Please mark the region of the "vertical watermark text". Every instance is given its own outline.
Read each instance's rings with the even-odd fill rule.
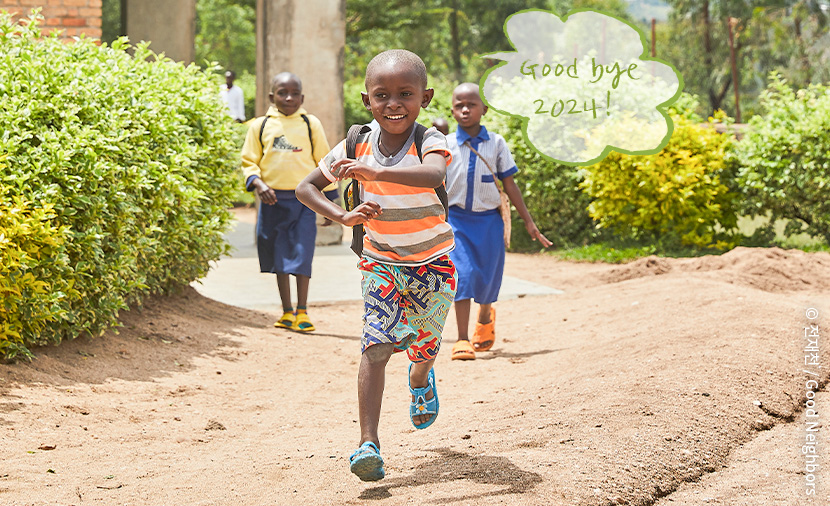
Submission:
[[[805,422],[804,441],[801,450],[804,456],[805,482],[805,495],[810,496],[817,496],[817,482],[820,466],[820,450],[818,444],[818,435],[820,424],[820,414],[815,400],[816,392],[820,386],[820,349],[819,342],[820,330],[818,322],[819,312],[814,308],[809,308],[805,311],[806,323],[804,330],[803,350],[804,354],[805,391]]]

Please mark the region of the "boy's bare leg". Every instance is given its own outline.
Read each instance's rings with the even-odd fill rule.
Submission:
[[[432,359],[427,361],[418,363],[413,363],[410,372],[410,385],[414,388],[423,388],[428,386],[428,374],[434,363],[434,359]],[[428,422],[434,415],[419,415],[413,418],[415,425],[421,425]],[[425,400],[429,401],[434,397],[434,393],[431,388],[430,390],[425,396]],[[412,402],[416,400],[415,396],[412,396]]]
[[[471,310],[471,299],[465,299],[463,300],[455,300],[454,305],[458,330],[458,340],[469,340],[468,330],[469,332],[469,318]]]
[[[300,275],[296,275],[297,295],[297,308],[303,308],[307,307],[307,303],[309,287],[310,279],[308,276]]]
[[[485,324],[490,323],[491,319],[491,304],[481,304],[479,308],[478,323]]]
[[[385,367],[394,350],[394,345],[385,343],[369,346],[362,354],[358,378],[359,417],[361,430],[361,439],[360,444],[370,441],[380,447],[378,432],[378,427],[385,381]]]
[[[283,310],[285,312],[293,311],[293,308],[291,300],[290,275],[288,274],[277,274],[277,284]]]

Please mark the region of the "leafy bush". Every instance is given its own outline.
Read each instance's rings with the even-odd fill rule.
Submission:
[[[131,57],[125,39],[114,42],[111,48],[83,38],[67,45],[54,36],[41,37],[36,16],[17,24],[6,13],[0,15],[0,123],[5,126],[0,138],[0,153],[6,153],[8,167],[2,172],[3,205],[11,214],[0,225],[0,235],[17,238],[4,247],[3,254],[15,261],[2,273],[7,293],[18,294],[14,311],[6,301],[0,322],[4,344],[3,354],[25,353],[25,346],[76,337],[82,333],[97,334],[116,323],[118,311],[149,293],[168,291],[205,275],[209,262],[229,250],[221,235],[231,218],[228,209],[236,180],[233,122],[228,118],[211,78],[193,65],[186,67],[155,55],[143,44],[136,46]],[[10,313],[47,315],[23,327]],[[53,299],[44,299],[40,289],[48,289]],[[44,283],[32,285],[27,274]]]
[[[731,143],[730,136],[716,132],[714,128],[700,126],[681,116],[673,115],[675,127],[669,143],[660,153],[648,156],[632,156],[613,152],[601,162],[586,169],[586,176],[582,186],[594,200],[589,207],[590,215],[599,221],[600,226],[610,228],[622,236],[657,245],[662,249],[672,249],[684,244],[697,247],[724,249],[734,246],[734,233],[737,223],[736,211],[738,195],[728,187],[732,178],[729,168],[723,159]]]
[[[770,230],[778,219],[788,219],[785,235],[789,236],[804,232],[814,237],[822,237],[830,245],[830,200],[827,196],[830,185],[830,87],[816,85],[804,90],[794,91],[778,75],[772,74],[768,88],[760,95],[764,113],[751,118],[748,134],[736,145],[735,156],[739,163],[738,181],[745,189],[747,200],[746,210],[751,216],[770,213]]]
[[[583,179],[583,172],[577,168],[559,164],[545,159],[534,149],[525,142],[521,132],[521,124],[518,119],[490,110],[483,120],[489,129],[502,135],[505,139],[520,171],[514,178],[523,195],[523,200],[541,232],[551,241],[555,248],[581,246],[597,240],[599,232],[587,210],[592,199],[578,187]],[[521,251],[541,248],[537,243],[532,241],[526,232],[523,222],[514,211],[511,249]]]

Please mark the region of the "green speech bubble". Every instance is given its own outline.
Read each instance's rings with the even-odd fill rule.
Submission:
[[[597,163],[613,150],[632,155],[646,155],[658,153],[668,142],[674,126],[665,108],[679,98],[683,86],[681,77],[674,67],[655,58],[648,58],[646,38],[636,27],[610,15],[592,10],[576,10],[561,18],[546,10],[525,10],[511,15],[505,22],[505,33],[516,51],[483,56],[505,61],[486,72],[481,81],[482,97],[488,106],[500,112],[521,118],[524,139],[545,157],[567,165],[587,166]]]

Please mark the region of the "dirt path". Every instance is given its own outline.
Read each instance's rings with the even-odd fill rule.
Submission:
[[[310,336],[272,329],[274,315],[233,308],[202,297],[189,288],[179,296],[151,300],[143,310],[125,314],[122,332],[38,350],[35,362],[0,366],[0,505],[296,505],[366,504],[551,505],[661,504],[788,505],[826,504],[830,470],[818,470],[820,501],[805,495],[804,446],[805,367],[820,374],[819,406],[830,403],[826,392],[830,352],[821,347],[821,368],[804,366],[805,309],[818,307],[821,329],[830,328],[830,254],[740,249],[723,256],[681,260],[645,259],[623,266],[575,264],[537,256],[509,255],[507,274],[565,290],[565,295],[523,298],[498,303],[498,346],[475,362],[451,363],[448,351],[456,335],[451,318],[436,368],[441,405],[440,419],[427,431],[416,431],[408,421],[405,358],[396,355],[390,363],[381,423],[382,452],[387,463],[387,479],[364,485],[348,472],[348,456],[357,442],[356,388],[361,306],[357,302],[311,308],[319,332]]]

